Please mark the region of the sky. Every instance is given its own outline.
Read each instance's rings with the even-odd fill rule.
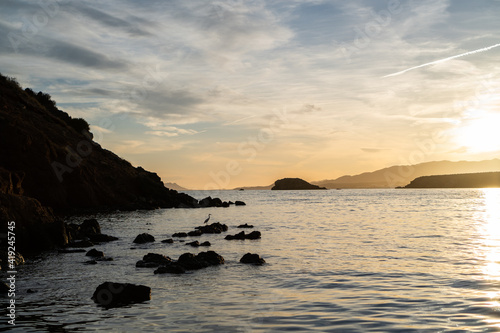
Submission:
[[[0,73],[17,78],[22,86],[49,93],[60,109],[89,122],[96,141],[137,166],[156,172],[164,182],[174,182],[191,189],[210,189],[272,184],[277,178],[294,177],[315,181],[371,171],[390,166],[440,160],[478,160],[496,158],[500,152],[499,110],[500,68],[500,1],[405,1],[330,1],[316,0],[138,1],[0,0]]]

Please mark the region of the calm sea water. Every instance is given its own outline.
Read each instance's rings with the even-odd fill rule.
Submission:
[[[211,195],[226,200],[245,200],[245,207],[140,211],[97,216],[104,233],[116,236],[121,240],[96,247],[115,260],[91,265],[82,264],[88,259],[82,253],[70,254],[47,253],[19,267],[16,332],[75,332],[98,331],[149,332],[272,332],[277,331],[354,332],[500,332],[500,189],[468,190],[445,190],[237,191],[189,192],[198,199]],[[228,224],[230,235],[240,231],[236,226],[243,223],[253,224],[262,234],[262,240],[224,241],[224,235],[205,235],[193,239],[212,242],[211,248],[226,259],[226,264],[181,275],[153,275],[153,269],[135,268],[135,262],[148,252],[162,253],[176,260],[181,253],[205,251],[179,243],[165,244],[158,242],[175,232],[191,230],[202,223],[209,212],[213,220]],[[96,306],[90,298],[96,286],[105,281],[126,282],[148,285],[152,288],[152,301],[108,310]],[[247,252],[258,253],[268,262],[262,266],[243,265],[237,261]],[[153,233],[157,240],[154,244],[136,246],[131,241],[141,232]],[[0,330],[6,330],[5,317],[0,322]],[[37,292],[27,294],[28,288]]]

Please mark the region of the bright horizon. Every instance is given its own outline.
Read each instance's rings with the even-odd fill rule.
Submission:
[[[499,69],[500,42],[498,17],[500,1],[354,1],[214,1],[166,2],[154,1],[137,4],[132,1],[109,1],[104,3],[56,1],[32,2],[6,0],[0,4],[0,73],[17,78],[22,86],[50,94],[62,110],[88,121],[97,142],[135,165],[157,173],[164,182],[173,182],[191,189],[222,188],[268,185],[281,178],[294,177],[315,181],[368,172],[391,166],[436,161],[483,160],[497,158],[500,152]]]

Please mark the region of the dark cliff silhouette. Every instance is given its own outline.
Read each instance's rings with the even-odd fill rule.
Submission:
[[[66,113],[58,109],[48,94],[34,92],[30,89],[23,90],[15,80],[0,74],[0,224],[4,231],[7,221],[15,220],[19,247],[34,248],[46,248],[49,244],[34,244],[37,234],[42,237],[44,233],[50,234],[50,239],[41,241],[47,243],[53,241],[57,244],[64,243],[64,235],[60,233],[55,235],[52,230],[60,230],[65,227],[56,216],[64,214],[112,210],[126,210],[183,207],[194,207],[198,205],[197,200],[185,194],[166,188],[157,174],[147,171],[140,167],[134,167],[128,162],[102,147],[92,140],[88,124],[85,120],[72,118]]]
[[[425,176],[414,179],[411,183],[405,186],[405,188],[483,188],[500,187],[500,172],[487,172],[483,173],[460,174],[448,175],[441,175]]]
[[[321,189],[325,190],[327,188],[316,186],[318,185],[313,185],[299,178],[285,178],[276,181],[274,187],[273,186],[271,190],[317,190]]]

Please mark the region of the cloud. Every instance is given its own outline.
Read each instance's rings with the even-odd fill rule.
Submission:
[[[64,9],[69,11],[74,10],[76,15],[81,14],[90,19],[104,26],[123,31],[134,37],[149,37],[154,35],[152,33],[140,27],[139,24],[145,26],[147,21],[132,15],[128,15],[127,19],[123,19],[109,14],[105,12],[80,3],[68,3]]]
[[[39,58],[41,57],[50,59],[56,62],[61,61],[69,64],[100,69],[121,70],[126,69],[127,64],[124,60],[113,59],[109,56],[72,43],[41,35],[36,35],[23,33],[22,29],[14,29],[0,21],[0,53],[9,54],[12,56],[25,55],[34,58]]]
[[[360,149],[364,152],[371,153],[378,153],[383,151],[387,151],[391,149],[383,148],[362,148]]]
[[[419,65],[417,66],[411,67],[404,70],[383,76],[383,78],[395,76],[403,74],[412,70],[413,70],[424,67],[449,61],[457,58],[471,55],[482,52],[485,52],[500,46],[500,43],[497,43],[497,44],[471,51],[448,57],[443,59],[437,60]]]

